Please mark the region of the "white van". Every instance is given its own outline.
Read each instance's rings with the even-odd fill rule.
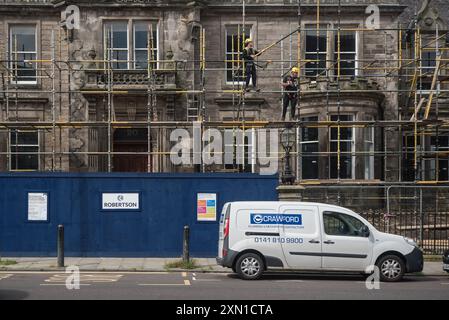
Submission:
[[[423,268],[423,253],[412,240],[399,236],[379,232],[367,221],[353,211],[340,207],[316,203],[274,202],[235,202],[226,204],[221,215],[219,237],[219,254],[217,261],[219,265],[233,269],[242,279],[249,280],[259,279],[265,270],[295,270],[359,272],[367,275],[375,266],[379,267],[381,280],[388,282],[400,281],[406,273],[421,272]]]

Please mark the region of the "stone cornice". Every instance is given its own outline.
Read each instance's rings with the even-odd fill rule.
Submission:
[[[76,1],[72,0],[0,0],[0,6],[13,7],[17,6],[36,7],[60,7],[72,4],[82,7],[143,7],[141,6],[150,7],[164,8],[183,7],[183,8],[190,7],[203,6],[206,1],[200,0],[127,0],[99,0],[95,1],[81,0]]]
[[[237,8],[242,7],[243,0],[99,0],[95,1],[81,0],[76,1],[68,0],[0,0],[0,6],[6,5],[17,6],[15,5],[26,6],[57,6],[60,4],[75,4],[81,6],[100,7],[135,6],[170,7],[177,7],[181,6],[186,7],[204,6],[219,7],[232,7]],[[246,0],[246,4],[248,8],[285,7],[298,7],[298,0]],[[365,6],[372,4],[376,4],[383,7],[404,7],[396,0],[351,0],[348,2],[342,1],[340,6],[345,7]],[[334,7],[338,5],[338,0],[321,0],[320,5],[324,10],[327,7]],[[301,0],[301,3],[304,8],[316,6],[316,0]]]

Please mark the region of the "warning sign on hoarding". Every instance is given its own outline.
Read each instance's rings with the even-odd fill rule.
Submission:
[[[212,193],[199,193],[197,197],[197,220],[201,222],[213,221],[217,221],[217,195]]]

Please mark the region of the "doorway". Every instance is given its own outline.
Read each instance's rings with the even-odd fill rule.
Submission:
[[[113,157],[114,172],[129,172],[140,173],[149,172],[149,168],[148,163],[149,159],[147,155],[139,154],[134,153],[144,153],[148,152],[148,133],[147,129],[117,129],[114,133],[114,142],[113,147],[114,153],[131,153],[129,154],[115,154]]]

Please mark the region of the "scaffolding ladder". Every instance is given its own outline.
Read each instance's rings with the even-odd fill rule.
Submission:
[[[187,121],[190,122],[195,122],[199,120],[201,109],[201,104],[200,100],[196,94],[187,93]]]

